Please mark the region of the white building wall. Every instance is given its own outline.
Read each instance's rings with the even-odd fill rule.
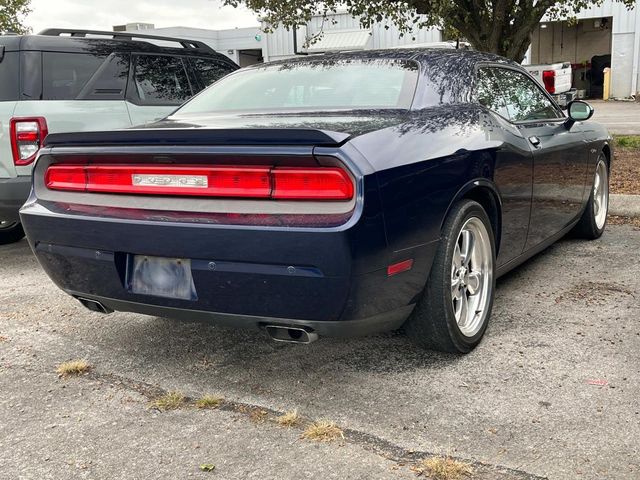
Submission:
[[[369,29],[371,36],[371,41],[367,44],[366,49],[382,49],[414,44],[420,44],[438,42],[443,38],[439,29],[422,29],[415,32],[406,34],[401,38],[398,28],[391,24],[387,30],[384,23],[376,23]],[[359,20],[346,13],[331,14],[323,21],[322,16],[316,16],[305,26],[298,28],[298,51],[302,51],[306,39],[321,32],[326,32],[338,30],[356,30],[363,29]],[[293,33],[279,26],[273,33],[264,35],[267,37],[266,52],[263,51],[265,61],[273,61],[294,56],[293,39]]]
[[[576,16],[581,19],[612,17],[612,97],[626,97],[640,90],[639,66],[640,62],[640,7],[637,1],[634,9],[628,11],[623,4],[610,0],[605,0],[604,4],[586,9]],[[224,55],[239,63],[238,49],[261,49],[266,62],[294,56],[293,33],[283,28],[278,28],[272,33],[261,32],[261,27],[257,27],[218,31],[180,27],[176,27],[145,30],[145,33],[154,33],[160,35],[174,36],[203,41]],[[377,23],[370,28],[371,39],[364,48],[371,49],[380,49],[415,44],[433,43],[441,41],[441,32],[436,29],[424,29],[401,37],[397,28],[391,24],[387,30],[383,23]],[[322,17],[314,17],[309,24],[298,28],[298,50],[302,50],[306,38],[320,31],[362,29],[358,20],[345,13],[338,13],[325,20],[323,26]],[[260,37],[256,40],[257,33]]]

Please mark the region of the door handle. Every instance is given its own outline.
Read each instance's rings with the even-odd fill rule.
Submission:
[[[539,138],[535,136],[531,136],[530,138],[529,136],[529,140],[532,145],[537,147],[540,143],[540,139]]]

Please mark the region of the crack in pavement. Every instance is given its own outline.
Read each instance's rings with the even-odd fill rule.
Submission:
[[[390,441],[362,431],[344,428],[344,440],[379,455],[384,458],[400,464],[414,464],[422,459],[439,455],[431,452],[406,449]],[[84,377],[110,384],[116,387],[135,392],[143,396],[150,402],[169,393],[169,391],[159,386],[111,373],[100,373],[94,369],[78,378]],[[496,464],[487,463],[459,457],[446,455],[456,460],[471,464],[479,474],[492,473],[498,473],[509,475],[518,480],[547,480],[547,477],[539,476],[525,471]],[[274,409],[253,404],[238,402],[224,398],[223,402],[216,409],[240,414],[248,418],[255,411],[263,411],[272,417],[280,416],[285,413]],[[184,396],[185,404],[182,408],[191,407],[196,398]],[[310,424],[313,420],[303,417],[302,426]]]

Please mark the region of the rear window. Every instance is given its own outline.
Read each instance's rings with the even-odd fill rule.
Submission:
[[[19,61],[18,52],[4,52],[4,55],[0,61],[0,101],[14,101],[18,99],[19,95],[19,86],[18,82],[19,78]]]
[[[42,58],[43,96],[43,100],[71,100],[76,98],[106,59],[106,56],[98,56],[90,54],[84,54],[49,52],[43,52]]]
[[[177,115],[184,114],[234,110],[254,111],[258,110],[298,110],[396,108],[406,109],[411,106],[418,75],[418,66],[415,62],[399,60],[324,59],[317,61],[308,61],[264,66],[243,70],[222,79],[178,110]]]

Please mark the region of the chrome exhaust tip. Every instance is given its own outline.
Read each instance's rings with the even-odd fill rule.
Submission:
[[[107,314],[113,313],[113,310],[97,301],[80,297],[76,297],[79,302],[86,308],[91,311],[100,313]]]
[[[265,328],[267,333],[272,340],[279,342],[306,344],[310,344],[318,339],[318,334],[313,332],[309,332],[303,328],[271,325],[267,325]]]

